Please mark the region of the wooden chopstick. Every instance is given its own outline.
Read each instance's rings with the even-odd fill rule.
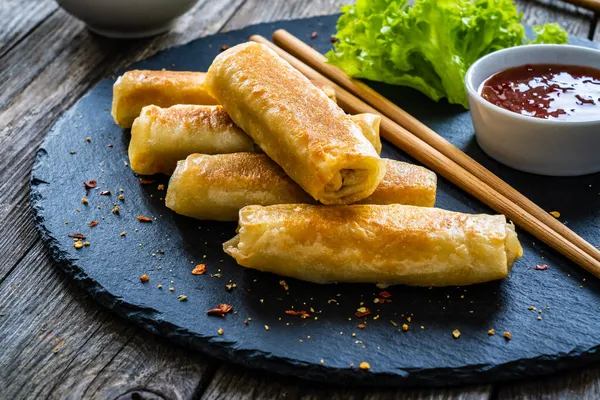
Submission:
[[[600,278],[600,262],[596,260],[569,241],[500,194],[440,152],[406,130],[383,114],[381,128],[382,136],[419,161],[493,209],[504,214],[520,226],[582,267],[596,276]],[[310,79],[329,83],[334,87],[339,104],[349,113],[377,113],[377,111],[364,102],[261,36],[253,35],[250,40],[267,45],[303,74]]]
[[[339,68],[325,63],[327,58],[285,30],[278,30],[273,35],[274,41],[289,53],[346,89],[372,106],[381,113],[400,125],[442,153],[530,214],[554,230],[595,259],[600,261],[600,251],[501,179],[408,113],[362,82],[350,78]]]
[[[565,2],[581,7],[591,10],[595,12],[600,13],[600,0],[562,0]]]

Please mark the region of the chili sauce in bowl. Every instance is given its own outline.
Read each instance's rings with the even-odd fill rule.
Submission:
[[[493,75],[480,86],[479,92],[484,99],[495,105],[516,113],[537,118],[576,121],[592,120],[600,115],[600,69],[584,66],[552,64],[528,64],[509,68]]]
[[[527,45],[509,48],[490,53],[472,64],[465,77],[471,116],[477,142],[484,152],[492,158],[510,167],[532,173],[555,176],[573,176],[600,172],[600,49],[570,45]]]

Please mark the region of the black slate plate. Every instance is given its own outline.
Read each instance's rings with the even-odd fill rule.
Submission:
[[[325,382],[388,385],[453,385],[470,382],[481,382],[547,373],[596,361],[600,342],[600,288],[597,280],[522,231],[518,231],[526,253],[505,281],[460,288],[427,288],[391,287],[392,303],[374,304],[379,290],[372,285],[318,285],[287,279],[288,291],[280,283],[281,277],[243,269],[222,252],[221,243],[233,236],[236,224],[198,221],[175,215],[165,208],[160,184],[167,184],[166,177],[152,177],[154,183],[142,186],[126,164],[129,133],[121,131],[110,118],[112,78],[99,83],[56,123],[39,152],[32,175],[31,200],[37,224],[57,263],[105,306],[150,331],[220,358],[253,367]],[[559,210],[563,221],[595,245],[600,244],[600,174],[574,178],[548,178],[514,171],[489,159],[475,143],[469,114],[459,107],[433,102],[413,90],[376,84],[376,88],[548,210]],[[264,24],[205,38],[162,52],[129,68],[189,70],[206,70],[222,45],[234,45],[257,33],[268,37],[276,28],[284,28],[307,40],[313,31],[319,36],[310,42],[323,52],[330,48],[329,37],[334,31],[336,15],[310,19]],[[440,178],[438,207],[472,213],[492,211]],[[235,311],[224,318],[206,316],[205,311],[220,303],[232,304]],[[76,251],[68,233],[84,233],[92,245]],[[99,189],[89,191],[89,205],[80,204],[85,192],[82,182],[96,178]],[[385,142],[384,157],[411,160]],[[311,312],[309,320],[284,314],[290,308]],[[208,274],[193,276],[190,269],[198,263],[206,263]],[[362,303],[373,311],[366,319],[353,316]],[[356,368],[364,360],[371,364],[369,373]],[[152,224],[137,221],[138,214],[154,218]],[[548,264],[546,271],[534,270],[535,264]],[[138,278],[147,273],[151,280],[143,285]],[[125,201],[116,199],[120,188],[124,189]],[[113,202],[119,205],[120,215],[112,214]],[[224,286],[231,282],[238,286],[228,293]],[[456,328],[462,333],[456,341],[451,334]],[[503,331],[511,331],[512,341],[504,339]],[[97,227],[87,227],[91,220],[101,221]],[[111,196],[100,196],[100,190],[111,190]],[[400,330],[403,323],[410,325],[407,333]],[[178,302],[178,295],[187,295],[187,301]],[[496,329],[496,336],[487,336],[490,328]],[[356,326],[366,320],[366,330]],[[575,43],[591,46],[591,42],[579,41]]]

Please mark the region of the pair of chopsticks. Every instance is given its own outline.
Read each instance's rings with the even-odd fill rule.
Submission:
[[[284,30],[278,30],[273,35],[273,39],[281,48],[259,35],[251,36],[251,40],[268,46],[309,79],[328,83],[335,89],[338,102],[345,111],[352,114],[365,113],[382,114],[381,135],[406,153],[496,211],[504,214],[511,220],[591,273],[600,278],[600,251],[594,247],[488,170],[406,112],[361,82],[349,78],[341,69],[325,63],[325,57],[312,48]]]

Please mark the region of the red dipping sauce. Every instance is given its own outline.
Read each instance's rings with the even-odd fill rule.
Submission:
[[[491,76],[481,86],[479,90],[482,97],[489,102],[507,110],[520,114],[545,119],[568,120],[589,120],[600,119],[600,70],[596,68],[567,65],[541,64],[535,64],[510,68]]]

